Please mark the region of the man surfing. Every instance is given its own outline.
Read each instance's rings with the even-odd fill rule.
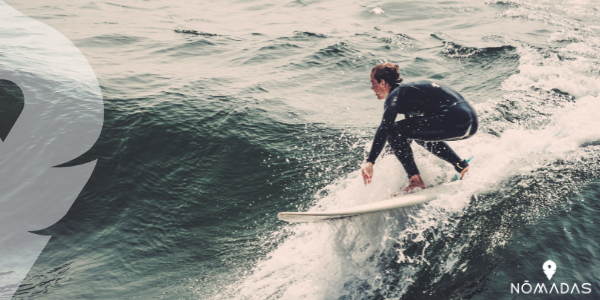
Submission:
[[[477,115],[469,103],[457,92],[445,84],[440,82],[429,80],[422,80],[402,84],[398,65],[388,62],[377,65],[373,68],[371,74],[371,88],[375,93],[378,99],[385,99],[383,117],[381,123],[376,132],[369,156],[361,166],[361,170],[365,186],[372,182],[373,166],[377,158],[383,149],[387,140],[396,156],[403,166],[409,178],[409,184],[401,190],[407,194],[417,188],[425,189],[426,187],[415,163],[413,153],[410,145],[413,140],[436,156],[450,163],[460,175],[461,180],[468,170],[468,161],[460,159],[458,155],[451,149],[445,141],[466,139],[474,135],[478,129]],[[405,114],[405,119],[395,122],[397,114]]]

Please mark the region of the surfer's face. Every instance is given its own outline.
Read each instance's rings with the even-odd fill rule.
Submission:
[[[388,96],[390,87],[384,80],[382,80],[378,83],[374,77],[374,72],[371,72],[371,76],[370,74],[372,84],[371,88],[375,93],[378,99],[384,99]]]

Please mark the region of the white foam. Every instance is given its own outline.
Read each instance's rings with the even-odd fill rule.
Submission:
[[[384,12],[384,11],[381,7],[377,7],[370,10],[376,14],[383,14]]]
[[[513,75],[502,84],[503,89],[509,91],[528,90],[532,88],[539,88],[545,90],[559,89],[561,91],[566,92],[576,97],[582,97],[587,95],[596,96],[600,91],[600,77],[592,75],[590,71],[593,66],[592,62],[588,59],[583,57],[575,57],[571,60],[561,60],[556,53],[548,52],[549,57],[544,57],[542,53],[531,47],[523,46],[518,49],[520,57],[519,73]]]

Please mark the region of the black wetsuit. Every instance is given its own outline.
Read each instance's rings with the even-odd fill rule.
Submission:
[[[468,165],[465,160],[461,160],[449,146],[443,141],[465,139],[476,133],[478,125],[476,112],[461,95],[444,83],[428,80],[422,80],[392,87],[388,96],[385,101],[383,119],[376,133],[367,161],[374,163],[384,147],[386,140],[390,143],[391,148],[404,167],[409,178],[419,173],[415,163],[410,143],[414,140],[434,155],[452,164],[458,173]],[[395,123],[395,121],[397,114],[404,114],[406,118]]]

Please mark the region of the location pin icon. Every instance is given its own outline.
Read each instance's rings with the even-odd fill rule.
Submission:
[[[551,280],[552,276],[555,274],[557,267],[555,263],[551,260],[547,260],[549,261],[544,262],[543,267],[544,272],[549,280]]]
[[[18,85],[8,80],[0,79],[0,140],[5,141],[9,133],[19,117],[24,107],[24,94]]]

